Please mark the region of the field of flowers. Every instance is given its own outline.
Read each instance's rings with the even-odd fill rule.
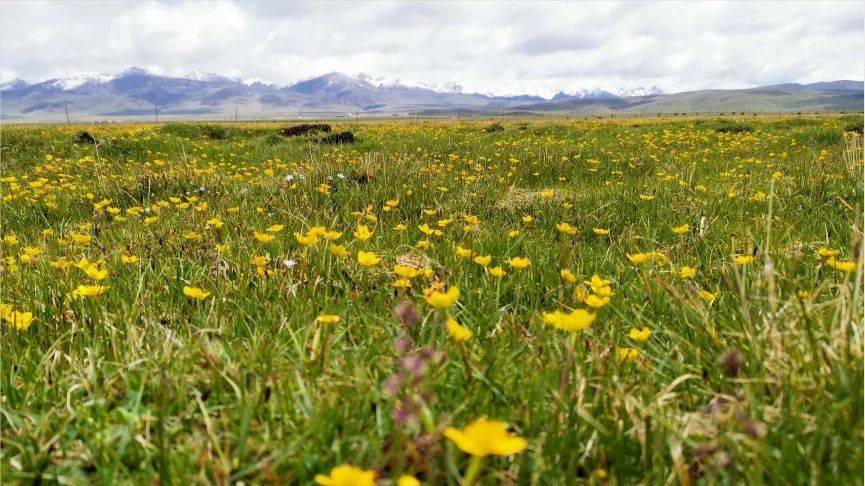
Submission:
[[[338,123],[335,131],[350,130],[358,140],[341,146],[321,143],[322,134],[283,137],[278,123],[2,127],[2,270],[2,378],[0,472],[5,482],[368,484],[713,484],[717,483],[854,484],[863,480],[862,165],[861,116],[586,120],[396,121]]]

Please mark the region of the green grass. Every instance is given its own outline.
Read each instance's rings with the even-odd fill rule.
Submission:
[[[275,482],[305,484],[343,463],[374,470],[383,482],[411,473],[429,484],[457,484],[470,459],[440,434],[445,426],[462,427],[482,416],[504,421],[529,444],[521,454],[489,459],[481,475],[483,484],[670,483],[854,484],[863,482],[863,408],[861,227],[863,194],[861,143],[848,152],[854,118],[837,117],[741,118],[733,120],[701,119],[503,121],[501,131],[488,131],[489,122],[371,122],[340,125],[360,138],[354,145],[320,146],[313,137],[281,138],[276,123],[2,127],[2,236],[20,240],[3,244],[2,301],[35,317],[26,331],[2,326],[1,474],[4,482],[145,483]],[[586,307],[579,297],[593,273],[611,280],[612,297],[589,328],[571,335],[542,322],[542,312]],[[94,300],[69,295],[89,278],[74,265],[62,271],[51,263],[105,260],[107,292]],[[334,258],[323,241],[306,249],[293,238],[316,224],[342,231],[349,258]],[[448,311],[425,304],[423,290],[437,281],[461,288],[460,300]],[[407,259],[435,274],[416,277],[408,290],[394,289],[393,263]],[[384,383],[406,371],[406,357],[437,353],[393,397]],[[501,280],[455,252],[457,244],[509,271]],[[463,344],[450,339],[442,323],[450,315],[475,334]],[[837,270],[815,252],[822,247],[841,251],[836,260],[857,262],[853,273]],[[407,300],[420,311],[420,322],[405,326],[393,310]],[[635,266],[627,254],[661,251],[667,260]],[[366,269],[357,265],[357,250],[374,251],[383,263]],[[286,227],[264,246],[252,235],[278,223]],[[448,219],[440,237],[425,235],[418,226]],[[201,302],[184,296],[183,286],[201,287],[212,294]],[[375,230],[366,242],[352,236],[358,223]],[[645,343],[629,339],[631,328],[651,328]],[[73,142],[84,128],[98,138],[98,145]],[[531,259],[528,269],[507,268],[514,255]],[[338,314],[339,324],[316,324],[318,314]],[[87,245],[69,241],[70,231],[93,236]],[[676,276],[685,264],[698,270],[691,281]],[[637,349],[635,360],[619,360],[619,347]],[[29,262],[20,260],[26,246],[43,251]],[[269,257],[260,276],[250,257]],[[560,221],[576,227],[574,236],[556,231]],[[755,255],[750,265],[733,264],[736,255]],[[467,231],[465,215],[479,218],[476,231]],[[566,267],[579,278],[572,284],[559,275]],[[718,295],[712,303],[698,296],[699,289]],[[205,225],[213,217],[225,223],[219,231]],[[121,262],[123,254],[141,258],[135,265]],[[682,236],[671,229],[684,223],[691,228]]]

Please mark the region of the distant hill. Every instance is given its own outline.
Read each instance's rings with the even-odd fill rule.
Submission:
[[[738,90],[706,90],[664,95],[657,87],[608,90],[597,88],[558,93],[550,99],[527,95],[499,96],[463,92],[458,83],[450,83],[445,89],[378,82],[365,75],[351,76],[333,72],[284,87],[259,81],[248,82],[207,73],[195,73],[185,77],[160,76],[135,67],[115,75],[88,75],[31,83],[15,80],[0,85],[0,119],[11,121],[64,121],[67,111],[73,120],[131,119],[150,118],[158,114],[165,118],[232,118],[236,110],[245,118],[270,118],[330,114],[345,115],[437,113],[442,114],[488,114],[505,112],[634,113],[642,112],[793,111],[861,111],[863,106],[863,82],[846,80],[808,84],[784,84]]]
[[[736,90],[705,90],[668,94],[653,94],[645,96],[628,96],[599,99],[555,100],[515,106],[514,109],[532,111],[590,113],[601,113],[622,112],[626,113],[717,112],[742,112],[863,111],[863,81],[841,80],[808,84],[793,83]]]

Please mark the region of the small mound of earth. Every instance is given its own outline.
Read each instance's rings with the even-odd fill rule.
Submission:
[[[81,131],[75,138],[75,143],[82,144],[92,144],[97,142],[96,138],[87,131]]]
[[[302,124],[283,128],[280,132],[282,136],[289,137],[301,136],[312,133],[330,133],[332,129],[329,124],[321,124],[316,123],[312,124]]]
[[[331,145],[347,144],[354,143],[356,139],[353,133],[349,131],[344,131],[338,133],[332,134],[324,137],[319,140],[319,143]]]

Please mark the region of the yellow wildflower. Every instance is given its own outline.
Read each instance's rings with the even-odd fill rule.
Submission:
[[[458,286],[450,286],[445,293],[435,288],[427,289],[424,296],[425,301],[434,308],[441,309],[445,309],[450,307],[458,300],[460,293]]]
[[[260,233],[256,231],[254,234],[255,238],[259,243],[263,244],[267,244],[271,242],[272,242],[275,237],[274,235],[266,233]]]
[[[542,319],[545,323],[553,326],[559,329],[572,332],[581,330],[587,328],[595,319],[595,314],[591,313],[584,309],[576,309],[567,313],[555,309],[552,313],[542,312]]]
[[[648,327],[644,327],[641,329],[632,328],[627,336],[634,341],[643,342],[647,341],[652,332]]]
[[[450,337],[457,342],[463,342],[469,339],[473,336],[473,333],[467,328],[458,323],[456,320],[451,318],[446,321],[446,329]]]
[[[188,297],[198,300],[202,300],[210,296],[210,293],[200,288],[196,287],[184,286],[183,289],[183,294]]]
[[[508,456],[522,452],[527,446],[527,441],[523,438],[510,434],[507,430],[507,426],[504,422],[489,420],[485,418],[480,418],[461,430],[451,427],[445,429],[442,434],[452,441],[460,450],[474,456],[483,457],[491,455]]]
[[[523,257],[513,257],[508,260],[508,265],[513,268],[519,269],[523,269],[528,267],[531,265],[531,261],[527,258]]]
[[[342,465],[334,468],[330,471],[330,475],[316,475],[314,479],[317,484],[323,486],[375,486],[375,471],[371,470],[363,470],[354,466]]]
[[[376,253],[371,252],[359,251],[357,255],[357,260],[359,264],[366,267],[370,267],[376,265],[382,260],[374,254]]]
[[[492,259],[490,255],[482,256],[478,255],[472,260],[477,264],[483,267],[487,267],[491,262]]]
[[[316,322],[320,324],[333,324],[337,323],[341,320],[340,316],[336,315],[326,314],[321,314],[316,317]]]

